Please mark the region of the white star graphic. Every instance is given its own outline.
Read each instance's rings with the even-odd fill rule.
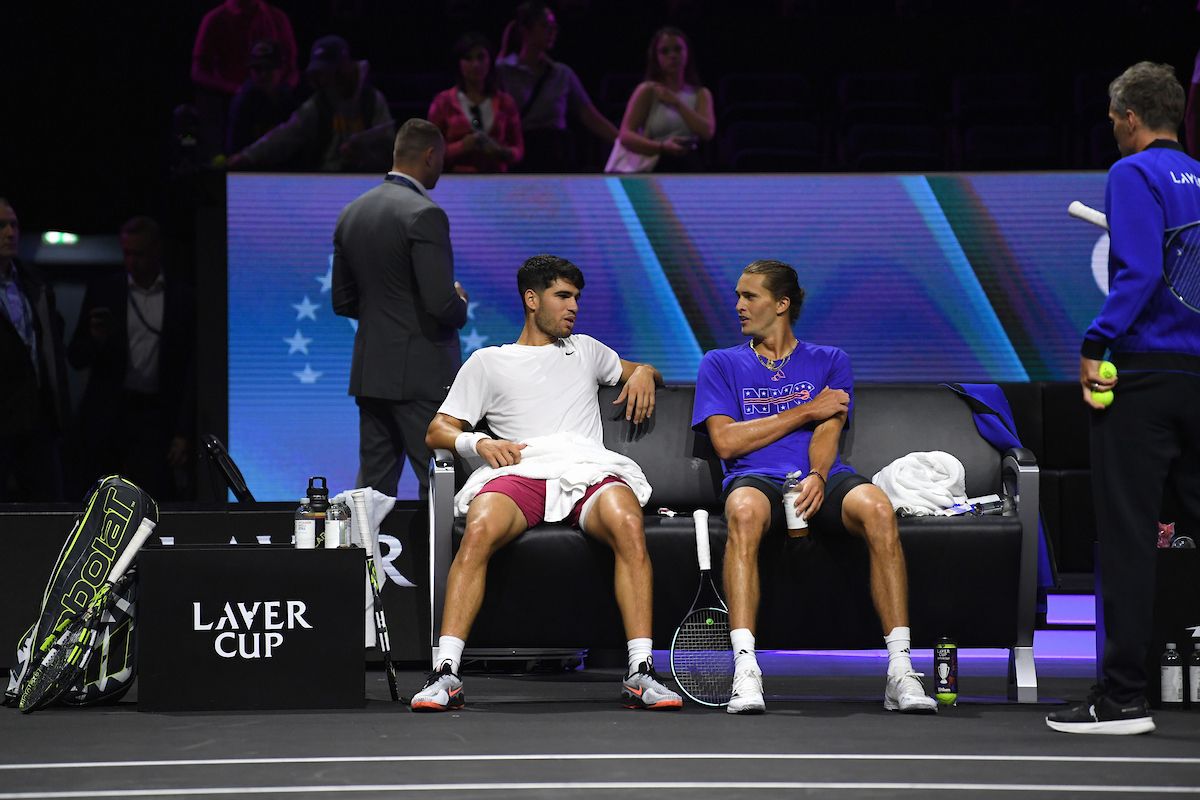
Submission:
[[[326,273],[315,277],[315,280],[321,284],[321,293],[327,293],[331,291],[332,279],[332,255],[330,258],[330,267]]]
[[[311,365],[306,364],[304,370],[300,372],[293,372],[294,376],[303,384],[314,384],[324,373],[312,370]]]
[[[315,312],[318,306],[311,302],[306,294],[301,303],[292,305],[297,311],[297,322],[306,318],[316,321]]]
[[[475,320],[475,310],[480,304],[480,302],[468,301],[468,320]]]
[[[476,328],[472,328],[471,333],[461,340],[468,354],[481,348],[489,337],[488,336],[479,334]]]
[[[288,355],[298,352],[308,355],[308,346],[313,340],[312,338],[304,337],[298,328],[293,337],[282,339],[289,347]]]

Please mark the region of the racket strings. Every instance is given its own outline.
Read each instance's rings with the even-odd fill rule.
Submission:
[[[713,705],[720,705],[729,702],[734,666],[734,659],[729,638],[729,624],[727,612],[710,608],[692,612],[681,624],[676,635],[671,654],[673,673],[682,690],[690,697],[698,702]]]
[[[1192,225],[1176,232],[1172,237],[1166,249],[1164,264],[1164,277],[1168,285],[1176,296],[1194,310],[1200,311],[1200,226]]]

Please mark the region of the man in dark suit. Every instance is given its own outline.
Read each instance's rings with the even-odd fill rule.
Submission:
[[[148,217],[133,217],[122,227],[120,237],[126,273],[103,276],[89,285],[82,304],[79,321],[69,346],[68,357],[72,367],[91,370],[79,412],[85,477],[91,480],[116,471],[137,483],[157,499],[173,499],[185,495],[194,423],[194,367],[195,312],[192,293],[185,285],[163,277],[162,236],[158,223]]]
[[[63,321],[57,310],[53,291],[39,271],[18,261],[19,220],[10,202],[0,197],[0,371],[4,385],[0,392],[0,503],[62,500],[60,436],[66,416],[65,364],[62,351]]]
[[[441,176],[445,147],[442,135],[435,125],[423,119],[409,119],[394,137],[393,168],[382,183],[350,203],[339,216],[334,236],[332,302],[335,313],[358,320],[348,392],[356,398],[360,419],[360,470],[357,483],[394,496],[405,453],[420,480],[422,498],[427,492],[430,451],[424,443],[425,433],[462,362],[458,332],[467,320],[467,294],[454,279],[448,217],[427,195]]]

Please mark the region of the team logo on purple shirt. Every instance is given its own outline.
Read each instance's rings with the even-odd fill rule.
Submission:
[[[741,388],[744,417],[777,414],[789,408],[809,402],[815,394],[815,386],[809,381],[799,381],[781,386]]]

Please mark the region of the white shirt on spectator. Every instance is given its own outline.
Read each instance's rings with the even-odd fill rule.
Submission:
[[[127,390],[151,394],[157,393],[160,389],[159,370],[160,345],[164,313],[165,282],[161,273],[148,289],[141,287],[128,275],[127,339],[129,344],[128,363],[124,386]]]

